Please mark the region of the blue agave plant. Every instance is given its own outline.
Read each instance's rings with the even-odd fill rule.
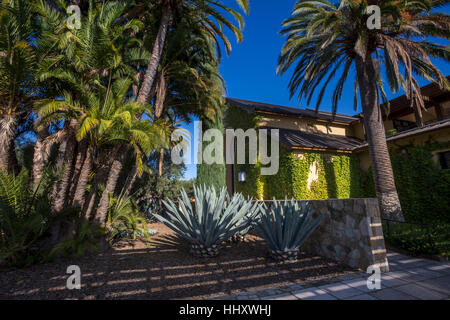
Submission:
[[[194,197],[196,201],[192,202],[183,189],[181,193],[181,198],[178,199],[178,205],[171,200],[163,202],[167,212],[167,218],[156,214],[155,217],[182,237],[191,243],[191,252],[197,256],[208,257],[214,256],[218,254],[220,243],[248,227],[248,224],[242,222],[246,215],[254,204],[246,200],[239,194],[229,198],[224,187],[218,195],[213,187],[208,188],[204,187],[194,187]]]
[[[320,216],[314,220],[312,219],[314,211],[308,202],[288,201],[278,201],[274,200],[272,207],[263,206],[260,220],[255,227],[259,234],[268,244],[270,248],[270,253],[274,259],[285,261],[297,259],[299,249],[304,242],[317,227],[323,218]]]
[[[232,241],[235,242],[240,242],[245,240],[245,236],[247,235],[251,228],[253,228],[260,218],[261,207],[263,204],[256,201],[254,203],[251,198],[246,198],[241,194],[234,194],[238,199],[240,204],[238,207],[239,209],[248,202],[252,203],[246,214],[245,214],[239,222],[243,228],[233,236]]]

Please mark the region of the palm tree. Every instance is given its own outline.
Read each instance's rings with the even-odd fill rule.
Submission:
[[[41,83],[45,83],[46,88],[53,96],[37,101],[35,105],[41,121],[41,126],[64,120],[64,129],[48,137],[48,141],[61,141],[58,166],[63,172],[62,178],[55,188],[55,212],[70,201],[74,206],[83,206],[89,171],[93,164],[96,148],[86,137],[76,140],[81,121],[88,113],[95,95],[105,90],[114,79],[134,76],[137,65],[148,60],[148,54],[141,47],[141,42],[130,34],[140,30],[142,23],[132,19],[118,26],[115,22],[126,10],[128,5],[124,2],[110,2],[95,6],[90,2],[89,15],[82,20],[82,28],[78,30],[69,29],[65,24],[65,8],[63,2],[61,8],[49,5],[45,2],[41,2],[35,7],[41,18],[42,31],[37,43],[44,52],[45,58],[39,63],[38,76]],[[54,135],[59,135],[59,139],[55,139]],[[40,161],[37,167],[43,166]],[[38,149],[34,154],[40,154]]]
[[[381,74],[383,69],[389,86],[394,93],[402,87],[416,110],[424,109],[424,101],[415,74],[448,88],[448,84],[441,72],[432,63],[429,57],[449,60],[450,52],[447,46],[439,45],[426,40],[428,36],[450,38],[450,20],[448,15],[433,11],[449,2],[445,0],[390,1],[352,0],[343,0],[338,3],[330,0],[301,0],[296,3],[292,16],[283,23],[283,32],[289,36],[280,55],[278,72],[283,74],[295,65],[289,86],[292,97],[298,90],[300,99],[305,96],[309,103],[319,85],[323,86],[318,94],[316,108],[320,106],[326,88],[335,75],[340,75],[333,93],[332,108],[335,113],[338,101],[342,95],[343,87],[353,64],[356,68],[355,91],[355,107],[357,107],[357,92],[359,88],[363,114],[364,126],[369,146],[377,193],[383,215],[395,219],[403,220],[402,211],[396,188],[386,140],[380,105],[380,96],[383,101],[387,102]],[[369,5],[377,5],[381,10],[381,29],[368,29],[367,24],[369,17],[368,9]]]
[[[223,26],[231,30],[236,36],[238,41],[242,41],[242,35],[241,30],[244,25],[243,17],[239,12],[223,4],[222,1],[208,0],[157,0],[156,5],[152,4],[154,10],[160,9],[161,13],[160,25],[154,43],[152,52],[138,97],[137,101],[143,103],[147,102],[151,98],[150,94],[153,88],[158,69],[162,56],[168,30],[169,27],[177,15],[181,16],[184,14],[194,14],[196,18],[196,22],[208,31],[214,38],[218,44],[220,38],[223,42],[227,53],[231,50],[231,46],[227,38],[224,33]],[[236,0],[237,4],[247,15],[249,11],[249,0]],[[231,14],[238,21],[238,28],[224,16],[221,11]]]
[[[0,115],[0,170],[4,170],[8,172],[17,171],[17,163],[14,140],[19,123],[19,118],[21,114],[28,113],[32,105],[33,87],[33,74],[36,64],[36,55],[35,48],[32,43],[32,37],[35,24],[33,17],[30,2],[23,0],[14,0],[0,3]]]
[[[157,121],[152,121],[151,114],[147,114],[146,119],[140,119],[137,115],[149,111],[147,106],[137,102],[127,101],[127,97],[131,83],[129,79],[118,79],[106,90],[100,94],[98,98],[93,96],[92,106],[81,123],[78,139],[82,139],[88,134],[93,132],[92,136],[97,138],[96,144],[113,144],[111,155],[113,159],[105,187],[100,200],[94,220],[97,224],[102,225],[105,223],[109,205],[109,195],[114,193],[123,165],[128,150],[132,150],[135,155],[137,174],[141,175],[144,169],[144,161],[151,152],[159,147],[165,147],[167,138],[165,128]],[[84,171],[80,175],[85,176]]]
[[[224,82],[219,73],[218,68],[219,64],[216,49],[211,35],[203,28],[195,23],[195,17],[186,15],[182,17],[168,35],[167,42],[158,69],[153,102],[155,119],[164,118],[168,124],[175,123],[177,118],[189,121],[192,115],[213,121],[222,115],[224,103]],[[165,150],[161,148],[158,170],[159,175],[162,176]]]

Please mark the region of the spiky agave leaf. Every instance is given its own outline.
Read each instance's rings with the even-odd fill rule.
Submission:
[[[204,187],[194,187],[194,193],[195,201],[193,206],[184,189],[181,194],[181,198],[178,197],[179,207],[172,200],[163,201],[167,211],[167,218],[160,215],[154,215],[157,219],[165,224],[185,239],[194,244],[202,245],[208,248],[213,245],[217,245],[247,227],[247,224],[242,223],[242,220],[253,206],[250,200],[245,200],[243,196],[238,194],[229,199],[225,187],[217,194],[215,188],[203,186]]]
[[[272,250],[286,252],[298,250],[311,233],[317,228],[322,219],[322,215],[314,220],[312,219],[314,212],[309,203],[299,203],[293,200],[283,202],[274,200],[273,208],[262,207],[261,220],[254,226],[258,232],[264,239]]]

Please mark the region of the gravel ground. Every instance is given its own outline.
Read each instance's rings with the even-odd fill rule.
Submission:
[[[107,252],[99,255],[85,257],[81,259],[66,259],[22,269],[0,269],[0,299],[208,299],[250,291],[261,290],[314,280],[351,274],[354,270],[332,261],[302,253],[296,263],[279,263],[267,258],[267,248],[263,240],[255,235],[249,235],[246,243],[234,244],[225,244],[219,257],[210,259],[200,259],[190,256],[187,244],[161,223],[149,225],[159,232],[152,237],[150,244],[140,241],[122,240]],[[81,270],[81,290],[67,290],[66,283],[68,276],[65,271],[69,265],[78,265]]]

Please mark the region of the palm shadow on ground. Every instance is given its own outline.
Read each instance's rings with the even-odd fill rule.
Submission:
[[[242,292],[267,289],[322,278],[328,278],[354,272],[354,270],[324,258],[301,254],[298,261],[294,263],[279,263],[266,258],[267,247],[263,240],[255,235],[249,235],[247,242],[238,244],[227,243],[223,248],[219,257],[207,259],[194,258],[190,255],[187,243],[162,224],[151,225],[159,232],[151,238],[151,246],[147,246],[144,242],[125,240],[119,242],[107,253],[77,259],[66,259],[19,270],[6,269],[0,271],[0,298],[7,299],[203,299],[214,298]],[[65,271],[69,265],[80,265],[82,289],[78,290],[69,290],[65,287],[68,276]]]

